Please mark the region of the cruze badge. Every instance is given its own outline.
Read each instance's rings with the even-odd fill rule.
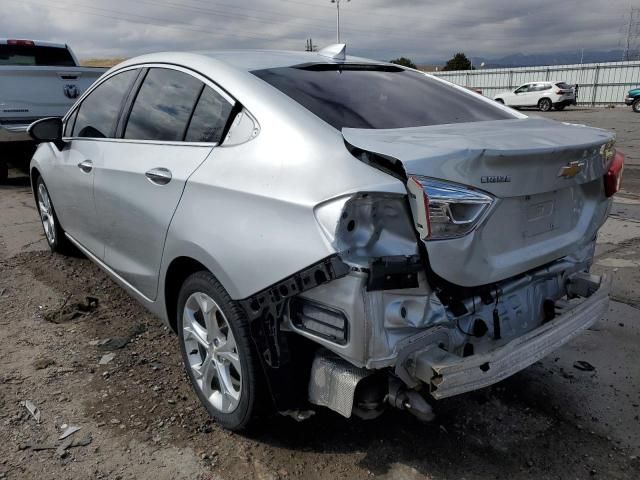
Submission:
[[[567,165],[561,168],[558,174],[559,177],[570,178],[574,177],[581,172],[585,165],[585,161],[572,161]]]
[[[79,95],[79,91],[76,85],[72,84],[65,84],[63,88],[64,94],[67,98],[72,99],[76,99]]]
[[[481,179],[481,183],[507,183],[511,182],[511,176],[482,176]]]

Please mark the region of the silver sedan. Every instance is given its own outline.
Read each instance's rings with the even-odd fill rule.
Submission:
[[[316,53],[243,51],[202,53],[160,53],[130,59],[111,69],[82,96],[63,119],[45,119],[30,125],[30,135],[41,143],[30,164],[33,189],[48,243],[54,252],[81,251],[178,334],[186,370],[203,405],[220,424],[231,429],[245,429],[261,412],[280,411],[302,418],[310,405],[327,407],[347,417],[374,418],[390,406],[407,410],[423,420],[431,419],[434,401],[493,384],[542,358],[596,321],[608,307],[608,279],[589,274],[597,234],[619,185],[624,158],[608,131],[532,118],[427,74],[395,65],[346,56],[343,44]]]

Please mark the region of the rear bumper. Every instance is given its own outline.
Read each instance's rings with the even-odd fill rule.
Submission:
[[[31,141],[30,135],[26,132],[30,124],[0,124],[0,143],[11,142],[16,142]]]
[[[437,399],[445,398],[492,385],[512,375],[536,362],[577,336],[604,316],[608,308],[611,279],[605,275],[601,277],[590,276],[582,277],[576,287],[576,293],[585,296],[581,301],[572,301],[563,306],[557,305],[559,311],[555,319],[487,353],[464,358],[452,355],[435,345],[430,346],[416,353],[410,363],[414,367],[408,370],[411,375],[429,385],[430,394]]]
[[[563,99],[553,103],[554,106],[565,106],[576,105],[576,101],[575,98],[570,98],[566,99]]]

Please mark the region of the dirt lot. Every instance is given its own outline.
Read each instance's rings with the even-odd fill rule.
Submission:
[[[425,426],[406,413],[390,411],[372,422],[349,420],[322,410],[302,424],[285,417],[272,418],[250,435],[231,434],[215,426],[197,402],[184,375],[175,336],[128,297],[88,260],[51,255],[46,248],[26,178],[13,170],[9,186],[0,186],[0,438],[0,478],[19,479],[234,479],[397,478],[401,479],[574,478],[640,479],[640,167],[640,116],[621,108],[610,110],[552,112],[547,117],[617,129],[620,148],[627,152],[626,184],[600,237],[595,271],[609,271],[614,277],[613,300],[608,316],[593,328],[554,355],[497,386],[436,404],[437,420]],[[56,451],[64,424],[82,428],[70,438],[80,445]],[[106,351],[95,341],[119,337],[124,347]],[[41,410],[39,424],[20,403],[28,399]],[[595,368],[589,372],[574,367],[576,361],[586,361]],[[116,354],[108,364],[99,364],[104,355]]]

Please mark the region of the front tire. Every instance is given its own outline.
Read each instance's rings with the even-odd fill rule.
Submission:
[[[552,103],[550,99],[546,98],[542,98],[538,103],[538,109],[543,112],[547,112],[551,110],[552,106]]]
[[[36,184],[36,191],[35,193],[38,212],[40,216],[47,242],[52,252],[60,253],[66,255],[70,254],[74,251],[74,247],[66,236],[61,226],[57,216],[46,185],[42,177],[38,177]]]
[[[636,99],[635,100],[632,105],[632,110],[636,113],[640,113],[640,97]]]
[[[226,291],[210,272],[202,271],[190,275],[181,288],[178,300],[177,325],[183,361],[192,386],[201,402],[217,423],[226,428],[234,431],[246,429],[256,418],[265,390],[261,375],[259,360],[251,341],[249,323],[244,313],[232,300]]]

